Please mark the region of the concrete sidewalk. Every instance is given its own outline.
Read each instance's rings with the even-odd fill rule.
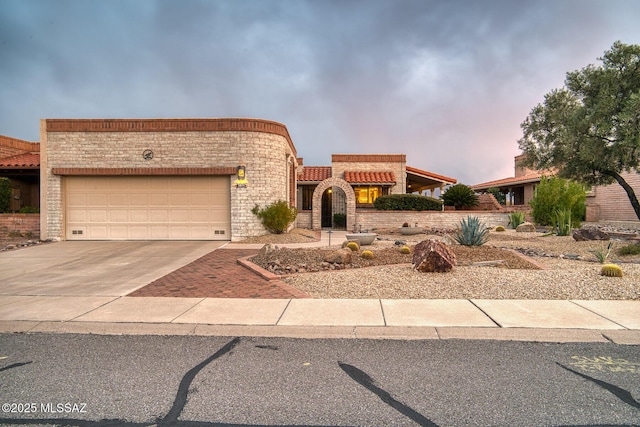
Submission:
[[[270,336],[292,336],[308,338],[347,338],[444,339],[448,338],[491,339],[566,342],[612,342],[640,345],[640,301],[444,300],[412,300],[268,299],[106,297],[50,296],[2,296],[0,300],[0,332],[51,332],[129,334],[172,334]]]

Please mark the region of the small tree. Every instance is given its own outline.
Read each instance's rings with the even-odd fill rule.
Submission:
[[[291,224],[295,221],[297,214],[297,209],[289,206],[289,204],[285,201],[281,200],[271,204],[263,209],[257,205],[252,209],[252,213],[262,220],[261,221],[264,227],[271,232],[277,234],[281,234],[286,232]]]
[[[557,222],[555,212],[571,212],[571,225],[578,228],[586,212],[586,193],[582,184],[556,177],[542,177],[540,184],[536,188],[536,192],[530,203],[532,210],[532,216],[535,222],[540,225],[556,225]]]
[[[543,103],[535,106],[521,126],[524,136],[518,143],[525,156],[526,164],[540,170],[557,168],[559,177],[574,179],[589,185],[607,185],[616,182],[624,189],[636,215],[640,220],[640,204],[633,188],[622,176],[623,172],[640,173],[640,64],[640,45],[627,45],[617,41],[601,58],[602,66],[589,65],[583,69],[566,74],[565,87],[554,90],[545,96]]]
[[[471,188],[463,184],[456,184],[447,189],[442,196],[443,201],[445,206],[453,206],[457,209],[466,209],[474,207],[479,204],[479,198]]]
[[[11,187],[10,180],[3,176],[0,180],[0,213],[5,213],[9,211],[11,196]]]

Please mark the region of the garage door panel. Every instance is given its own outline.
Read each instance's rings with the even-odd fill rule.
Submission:
[[[69,177],[64,179],[66,235],[68,239],[95,239],[118,240],[137,239],[142,240],[153,239],[230,240],[230,218],[230,186],[228,177]]]
[[[86,206],[107,206],[108,204],[108,198],[107,194],[87,193],[86,194]]]
[[[169,212],[167,209],[155,208],[156,207],[149,209],[149,219],[150,223],[154,224],[155,223],[167,223],[169,219]]]
[[[167,206],[169,202],[169,198],[167,194],[149,194],[148,197],[148,205],[151,206]]]

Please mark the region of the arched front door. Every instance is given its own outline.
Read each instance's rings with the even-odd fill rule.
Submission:
[[[346,217],[346,230],[351,231],[355,230],[355,209],[356,203],[355,194],[352,188],[347,182],[342,179],[333,177],[321,182],[316,188],[313,193],[312,212],[312,229],[319,230],[323,227],[329,227],[333,225],[333,214],[345,212]],[[336,205],[342,200],[342,207]],[[336,197],[339,193],[342,197]]]

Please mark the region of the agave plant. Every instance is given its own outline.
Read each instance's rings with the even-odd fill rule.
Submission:
[[[480,246],[488,241],[489,235],[489,229],[485,224],[480,222],[479,218],[475,216],[474,217],[468,216],[466,220],[462,219],[460,226],[454,233],[453,238],[460,244],[466,246]]]

